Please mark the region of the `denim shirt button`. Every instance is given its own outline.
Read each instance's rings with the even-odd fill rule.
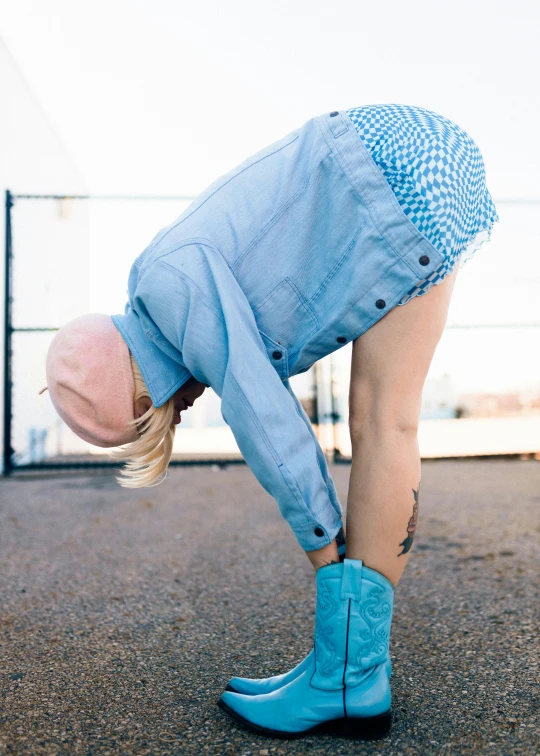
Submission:
[[[346,337],[342,336],[338,336],[340,337],[337,337],[337,342],[343,344],[344,342],[345,344],[347,340]]]
[[[330,113],[330,117],[334,117],[338,115],[338,111],[334,111]]]
[[[273,352],[272,355],[274,359],[278,360],[282,358],[282,352],[277,350]]]
[[[378,299],[375,304],[377,308],[382,309],[386,306],[386,304],[385,300],[381,299]]]
[[[314,530],[314,534],[319,537],[320,537],[324,536],[324,532],[321,527],[316,527]]]
[[[426,255],[422,255],[419,259],[419,263],[424,266],[428,265],[430,261],[430,258]]]

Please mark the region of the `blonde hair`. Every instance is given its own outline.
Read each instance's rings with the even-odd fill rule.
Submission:
[[[132,424],[136,426],[140,435],[138,439],[108,453],[112,459],[121,461],[126,460],[126,464],[121,471],[121,477],[116,478],[120,485],[127,488],[150,487],[162,483],[166,476],[167,469],[171,456],[176,426],[173,422],[174,410],[174,401],[172,396],[165,404],[157,408],[153,404],[141,417],[133,419]],[[134,402],[141,398],[150,398],[149,392],[138,366],[132,354],[130,354],[135,386]]]

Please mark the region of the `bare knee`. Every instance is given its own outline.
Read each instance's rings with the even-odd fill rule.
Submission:
[[[435,349],[443,331],[456,271],[443,282],[431,288],[427,294],[415,298],[404,307],[395,307],[353,342],[349,404],[349,428],[352,441],[388,432],[399,432],[410,436],[417,433],[420,415],[422,391]]]
[[[421,403],[421,397],[404,396],[395,392],[395,394],[368,398],[364,393],[364,401],[359,401],[357,393],[355,404],[350,406],[349,415],[349,430],[352,444],[367,437],[376,438],[388,433],[399,433],[408,436],[416,436],[418,432]]]
[[[367,439],[380,438],[386,435],[399,433],[405,437],[416,438],[418,433],[418,423],[412,420],[408,422],[401,420],[386,420],[375,423],[349,424],[351,442],[353,446]]]

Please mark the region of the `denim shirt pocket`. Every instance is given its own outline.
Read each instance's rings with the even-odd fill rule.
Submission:
[[[287,276],[273,288],[253,310],[258,329],[265,344],[270,361],[282,378],[288,377],[288,352],[291,347],[295,347],[304,341],[320,327],[318,318],[292,280]]]

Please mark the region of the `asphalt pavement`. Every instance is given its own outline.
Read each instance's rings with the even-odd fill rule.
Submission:
[[[244,464],[223,469],[201,466],[174,468],[163,485],[132,491],[119,487],[112,471],[30,474],[0,480],[0,754],[115,755],[236,754],[246,756],[281,754],[462,754],[540,754],[539,637],[540,461],[496,458],[484,460],[423,460],[419,523],[410,561],[396,592],[391,646],[394,723],[391,733],[379,742],[359,742],[322,735],[291,741],[271,739],[248,732],[231,721],[215,704],[231,675],[266,676],[291,669],[311,649],[315,601],[314,571],[271,498]],[[346,503],[350,466],[341,464],[330,467],[342,502]]]

